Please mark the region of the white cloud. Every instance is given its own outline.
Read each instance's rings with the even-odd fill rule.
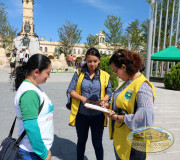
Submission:
[[[87,3],[93,6],[94,7],[107,11],[110,11],[122,9],[120,8],[122,7],[112,4],[112,1],[106,0],[77,0],[84,3]]]

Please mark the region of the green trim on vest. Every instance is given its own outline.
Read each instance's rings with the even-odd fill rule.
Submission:
[[[69,125],[74,126],[76,125],[76,116],[78,112],[80,103],[80,101],[76,99],[72,98],[71,112],[69,121]],[[108,85],[109,80],[110,76],[108,73],[102,70],[100,70],[100,75],[101,91],[101,101],[104,97],[105,95],[105,90]],[[81,84],[84,78],[85,73],[83,72],[82,71],[78,79],[75,91],[76,91],[77,94],[81,95]],[[104,126],[107,126],[107,118],[105,114]]]

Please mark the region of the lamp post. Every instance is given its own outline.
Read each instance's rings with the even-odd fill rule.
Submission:
[[[150,65],[151,59],[152,45],[152,41],[153,25],[153,20],[154,6],[155,0],[151,0],[149,11],[149,18],[148,31],[147,44],[146,57],[145,72],[145,76],[149,81],[150,71]]]
[[[128,50],[131,50],[131,41],[132,35],[130,33],[128,36]]]

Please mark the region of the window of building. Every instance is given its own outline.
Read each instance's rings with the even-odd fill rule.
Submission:
[[[102,50],[100,50],[100,54],[102,54]]]
[[[76,54],[76,49],[74,49],[74,54]]]
[[[85,50],[83,48],[83,54],[85,54]]]
[[[106,50],[105,49],[104,54],[106,54]]]
[[[80,54],[80,49],[78,49],[78,54]]]
[[[54,52],[57,53],[57,48],[56,49],[55,47]]]
[[[111,51],[108,51],[109,56],[111,53]]]
[[[45,48],[45,52],[48,52],[48,48],[46,46]]]
[[[42,47],[40,47],[40,51],[42,51]]]

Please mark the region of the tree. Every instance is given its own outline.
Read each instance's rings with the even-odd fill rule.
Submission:
[[[143,33],[142,35],[143,30],[141,26],[141,24],[138,19],[135,19],[134,21],[130,23],[128,27],[126,28],[126,32],[129,34],[127,35],[131,34],[131,49],[137,52],[143,47],[144,49],[145,45],[144,40],[145,39]]]
[[[86,43],[85,44],[85,48],[88,49],[94,47],[99,44],[98,36],[97,35],[93,36],[94,35],[89,34],[86,40],[88,42]]]
[[[164,49],[163,48],[163,45],[165,29],[165,22],[166,18],[167,4],[168,0],[157,0],[158,7],[157,8],[157,14],[156,31],[155,44],[155,48],[157,47],[158,39],[159,25],[160,17],[161,5],[161,1],[162,3],[162,18],[161,29],[161,33],[160,50]],[[173,0],[171,0],[169,1],[168,16],[167,27],[166,40],[166,44],[165,48],[169,47],[170,36],[171,24],[172,16],[173,4]],[[173,31],[172,32],[172,38],[171,45],[174,45],[175,43],[176,28],[178,21],[177,23],[178,10],[179,4],[180,6],[179,1],[175,1],[174,19]],[[149,3],[150,3],[150,0],[145,0]],[[178,37],[180,36],[180,32],[177,34],[179,34]],[[155,51],[156,53],[156,50]]]
[[[117,47],[119,47],[121,40],[122,33],[123,31],[122,27],[123,23],[121,22],[121,18],[116,16],[108,15],[106,21],[105,19],[105,23],[104,24],[108,31],[109,32],[105,32],[104,30],[104,32],[106,36],[106,42],[108,42],[111,46],[112,47],[115,49],[117,49]]]
[[[67,22],[66,20],[65,25],[64,25],[58,29],[58,31],[60,42],[59,48],[63,46],[64,48],[65,57],[66,55],[67,57],[70,53],[72,49],[75,45],[75,44],[80,42],[81,38],[82,40],[81,33],[82,32],[79,28],[78,30],[78,25],[76,24],[74,24],[68,21]]]
[[[6,8],[4,4],[2,3],[0,3],[0,35],[3,47],[10,51],[12,48],[13,41],[16,35],[17,29],[13,29],[15,28],[11,26],[8,20],[8,16],[7,18],[8,13],[6,12]]]

